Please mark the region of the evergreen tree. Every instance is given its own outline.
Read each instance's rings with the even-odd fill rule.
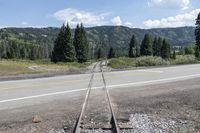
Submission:
[[[198,59],[200,56],[200,13],[199,13],[197,18],[196,21],[196,27],[195,31],[196,41],[196,48],[195,55]]]
[[[152,50],[153,48],[153,56],[157,56],[157,51],[158,53],[157,49],[158,51],[157,47],[158,45],[158,41],[157,37],[155,37],[153,43]]]
[[[37,54],[38,50],[37,50],[36,46],[32,45],[30,51],[29,55],[29,59],[33,60],[37,59]]]
[[[145,35],[140,48],[140,55],[143,56],[151,56],[153,54],[152,51],[152,40],[150,35],[149,34],[145,34]]]
[[[108,59],[115,58],[116,57],[114,49],[111,47],[108,54]]]
[[[75,61],[75,49],[72,42],[72,40],[71,31],[68,23],[65,27],[64,23],[63,26],[62,26],[59,34],[56,40],[54,48],[52,55],[52,61],[57,62],[61,61],[62,62],[71,62]]]
[[[26,59],[26,50],[24,46],[22,46],[22,48],[20,50],[20,58],[24,59],[25,57]]]
[[[161,56],[161,49],[163,44],[163,40],[160,36],[158,39],[156,50],[156,56]]]
[[[132,58],[137,56],[137,43],[135,37],[135,35],[133,35],[130,42],[129,47],[129,57]]]
[[[65,43],[64,45],[64,40],[65,36],[64,38],[65,32],[65,25],[63,24],[57,37],[55,41],[54,50],[53,48],[52,56],[51,60],[54,62],[64,61],[65,59],[64,54],[64,50],[63,50]]]
[[[170,50],[170,45],[164,38],[163,43],[161,50],[161,57],[164,59],[169,59],[170,57],[170,53],[171,55]]]
[[[172,58],[175,59],[176,59],[176,51],[174,49]]]
[[[65,28],[64,40],[64,44],[65,44],[63,48],[65,49],[63,49],[64,57],[64,61],[69,62],[74,62],[75,60],[75,50],[72,40],[71,30],[69,26],[69,24],[67,24],[67,26]]]
[[[198,59],[200,56],[200,52],[198,51],[200,51],[199,47],[196,47],[196,50],[195,55]]]
[[[158,37],[155,37],[153,43],[153,55],[156,56],[161,56],[161,49],[163,41],[161,37],[157,38]]]
[[[139,46],[136,46],[136,57],[140,57],[140,51]]]
[[[79,24],[78,24],[75,30],[74,40],[74,44],[76,52],[76,57],[78,61],[78,62],[82,63],[87,61],[88,57],[88,51],[89,47],[87,39],[85,30],[82,24],[81,25],[80,27]]]
[[[103,58],[102,57],[102,52],[101,48],[99,48],[97,54],[97,59]]]

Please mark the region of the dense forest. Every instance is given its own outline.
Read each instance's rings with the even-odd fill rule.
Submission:
[[[115,51],[116,56],[128,56],[127,52],[129,49],[129,43],[133,34],[134,34],[138,44],[141,44],[144,37],[147,33],[154,37],[159,36],[163,38],[173,46],[184,46],[190,43],[195,43],[195,38],[194,34],[195,28],[193,27],[170,28],[152,29],[132,29],[127,27],[119,26],[101,26],[99,27],[86,28],[86,32],[89,45],[89,51],[88,53],[90,58],[95,58],[100,50],[102,56],[107,56],[108,53],[111,47],[116,50]],[[58,35],[60,28],[54,28],[50,27],[48,28],[6,28],[0,29],[0,58],[26,58],[31,59],[46,58],[50,58],[55,43],[54,43]],[[72,29],[72,36],[74,36],[74,29]]]

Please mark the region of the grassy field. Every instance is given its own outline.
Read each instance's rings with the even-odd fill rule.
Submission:
[[[85,68],[90,64],[90,62],[82,64],[76,63],[77,62],[71,63],[59,63],[55,64],[47,60],[38,60],[34,61],[28,60],[0,60],[0,76],[7,76],[23,74],[31,74],[42,73],[59,72],[60,72],[79,71],[80,69]]]
[[[129,58],[125,57],[119,58],[110,59],[108,65],[113,68],[118,69],[124,69],[140,67],[149,66],[161,66],[174,65],[187,64],[191,64],[198,63],[198,61],[195,57],[194,55],[177,55],[176,59],[165,60],[160,57],[156,57],[150,56],[134,58]]]
[[[18,60],[16,59],[12,60],[8,60],[2,59],[4,60],[0,60],[0,76],[11,76],[23,74],[31,74],[48,73],[52,73],[79,72],[88,66],[95,61],[93,61],[81,64],[76,62],[70,63],[59,63],[55,64],[51,62],[48,60],[34,60],[36,61],[28,60]],[[164,60],[160,57],[152,57],[152,56],[133,58],[127,58],[125,57],[110,59],[108,65],[113,68],[118,69],[133,69],[137,67],[148,66],[163,66],[172,65],[187,64],[191,64],[198,63],[198,60],[192,55],[183,55],[185,56],[180,55],[182,56],[177,56],[175,60],[171,59],[169,60]]]

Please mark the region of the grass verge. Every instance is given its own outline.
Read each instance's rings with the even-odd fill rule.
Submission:
[[[110,59],[108,65],[113,68],[118,69],[125,69],[138,67],[155,66],[163,66],[174,65],[187,64],[191,64],[198,63],[198,61],[195,57],[194,55],[177,55],[176,59],[165,60],[160,57],[156,57],[150,56],[134,58],[129,58],[125,57],[119,58]]]
[[[78,71],[87,67],[90,63],[90,62],[85,63],[81,64],[76,62],[70,63],[59,63],[55,64],[51,62],[48,60],[34,60],[36,61],[28,60],[20,60],[14,59],[16,60],[0,60],[0,76],[10,76],[22,74],[33,74],[40,73],[63,72]]]

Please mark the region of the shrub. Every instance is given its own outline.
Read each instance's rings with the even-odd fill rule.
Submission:
[[[125,58],[127,57],[120,58],[110,59],[108,64],[110,67],[119,69],[124,68],[136,67],[147,66],[161,66],[172,65],[187,64],[191,64],[198,63],[198,61],[195,57],[194,55],[177,55],[176,58],[177,59],[165,60],[160,57],[152,56],[147,56],[135,58]]]
[[[170,64],[169,61],[167,61],[163,59],[160,57],[147,56],[145,57],[140,57],[136,59],[136,66],[154,66],[169,65]]]
[[[118,58],[112,59],[110,60],[108,65],[112,67],[113,68],[126,68],[130,67],[143,66],[155,66],[168,65],[170,64],[169,61],[167,61],[161,58],[161,57],[146,56],[144,57],[132,58],[128,58],[122,57],[124,58]]]
[[[198,62],[194,55],[178,55],[175,60],[171,60],[171,64],[177,65],[182,64],[193,64]]]

